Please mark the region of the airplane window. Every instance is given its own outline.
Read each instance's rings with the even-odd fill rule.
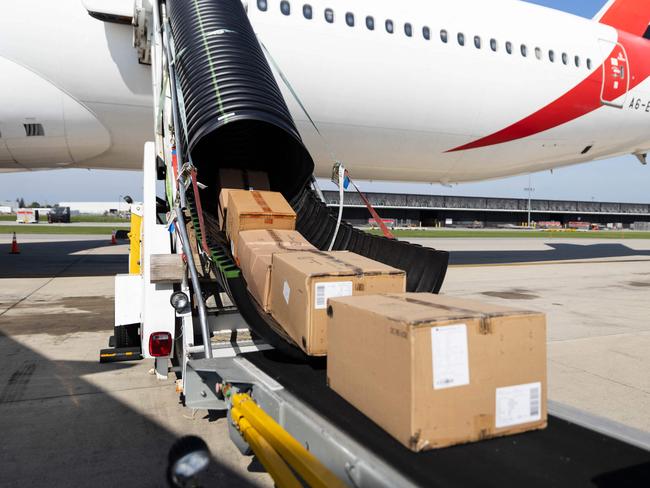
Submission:
[[[549,50],[549,54],[548,52],[550,62],[555,62],[555,54],[553,50]]]
[[[257,5],[259,10],[262,11],[267,11],[268,5],[266,0],[257,0]]]
[[[506,50],[508,54],[512,54],[513,50],[513,48],[512,43],[508,41],[505,46],[506,46]]]
[[[576,67],[580,67],[580,58],[579,56],[575,56],[574,60],[575,64]]]
[[[426,26],[425,25],[422,29],[422,33],[425,40],[430,40],[431,35],[430,30],[430,28]]]
[[[459,45],[464,46],[465,42],[465,37],[463,33],[458,33],[457,37],[458,43]]]
[[[526,45],[522,44],[520,49],[523,57],[526,57],[528,53],[528,50]]]
[[[412,25],[409,23],[405,23],[404,26],[404,31],[406,36],[411,37],[412,35]]]
[[[498,44],[496,40],[497,39],[491,39],[490,42],[490,46],[492,50],[492,51],[496,52],[498,49]]]
[[[312,8],[310,5],[306,4],[303,7],[303,14],[305,18],[311,20],[313,16],[313,13]]]
[[[446,43],[448,42],[448,34],[446,30],[441,30],[440,33],[441,42]]]
[[[354,14],[349,12],[347,13],[346,14],[346,22],[348,26],[353,27],[354,27],[355,23],[355,21]]]
[[[329,9],[325,9],[324,14],[325,20],[329,23],[333,23],[334,21],[334,13],[332,9],[328,8]]]
[[[386,20],[385,24],[386,30],[387,32],[392,34],[394,31],[394,25],[392,20]]]
[[[474,39],[474,44],[477,49],[481,49],[481,39],[479,36],[475,36]]]
[[[535,55],[538,60],[541,60],[542,58],[542,52],[541,48],[537,47],[535,49]]]
[[[280,4],[280,9],[283,15],[284,14],[286,16],[290,15],[290,3],[287,1],[281,1]]]
[[[588,57],[586,64],[587,64],[587,67],[590,71],[592,68],[592,60],[589,58]]]
[[[567,65],[568,63],[568,57],[567,53],[562,53],[562,60],[563,64]]]
[[[366,25],[369,30],[374,30],[375,26],[374,22],[374,18],[371,16],[367,16],[366,19]]]

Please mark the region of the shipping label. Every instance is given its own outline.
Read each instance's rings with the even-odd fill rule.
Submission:
[[[496,428],[502,428],[541,420],[541,382],[498,388],[496,390],[496,407],[495,424]]]
[[[343,282],[315,283],[314,304],[314,309],[325,309],[327,305],[327,299],[332,298],[350,296],[353,294],[353,285],[352,281],[347,281]]]
[[[462,386],[470,384],[467,328],[466,324],[459,324],[431,328],[432,353],[433,369],[433,389],[442,389]]]

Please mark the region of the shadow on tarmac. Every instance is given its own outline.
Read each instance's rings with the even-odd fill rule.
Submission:
[[[650,256],[650,250],[634,250],[625,245],[618,243],[595,244],[587,245],[556,243],[545,244],[553,249],[548,250],[498,251],[456,251],[450,252],[450,265],[504,264],[529,263],[557,261],[563,261],[587,259],[598,259],[628,257],[637,257]]]
[[[110,241],[104,238],[95,240],[65,241],[40,242],[19,244],[20,254],[16,255],[9,254],[9,246],[0,252],[0,278],[29,278],[62,277],[97,276],[108,276],[128,272],[128,256],[123,247],[113,246],[114,252],[91,253],[93,249],[111,247]]]
[[[83,378],[87,374],[126,371],[136,365],[132,363],[100,364],[94,361],[55,361],[45,358],[0,331],[0,356],[4,365],[0,370],[0,431],[2,435],[0,446],[0,486],[101,487],[107,486],[166,487],[165,474],[168,450],[178,437],[162,425],[145,416]],[[212,463],[204,478],[206,486],[254,486],[222,463],[213,454]],[[161,406],[150,404],[148,409],[153,416]],[[143,397],[141,390],[133,395]]]

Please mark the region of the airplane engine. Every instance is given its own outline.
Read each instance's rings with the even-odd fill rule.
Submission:
[[[12,163],[20,170],[59,167],[64,168],[97,156],[109,149],[111,142],[110,134],[91,111],[49,80],[29,69],[4,57],[0,57],[0,86],[4,87],[0,94],[0,166],[11,168]]]

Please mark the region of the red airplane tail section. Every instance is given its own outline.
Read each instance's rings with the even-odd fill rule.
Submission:
[[[650,38],[650,1],[646,0],[609,0],[593,20],[636,35]]]

